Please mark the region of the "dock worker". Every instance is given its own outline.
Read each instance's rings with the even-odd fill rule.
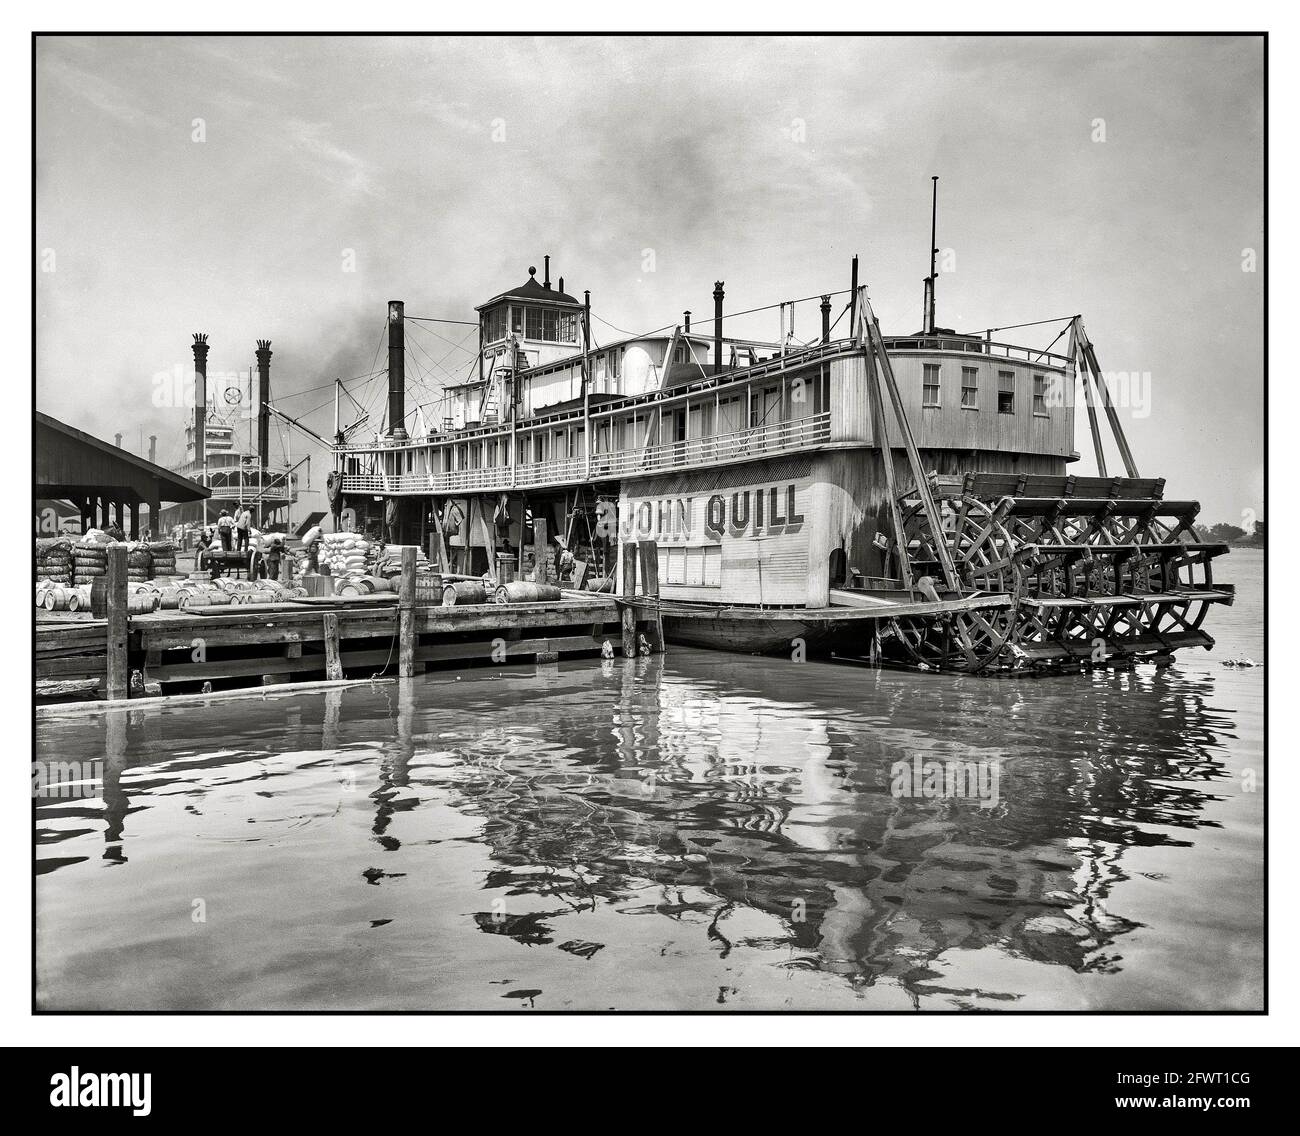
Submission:
[[[319,573],[319,553],[323,536],[322,528],[318,525],[314,525],[302,537],[303,545],[306,551],[306,562],[305,571],[309,573]]]
[[[249,549],[249,533],[251,525],[251,513],[247,506],[242,506],[237,512],[235,519],[236,551],[245,552]]]
[[[217,522],[217,528],[222,548],[226,551],[231,551],[233,543],[233,531],[234,523],[233,519],[227,510],[222,509]]]
[[[270,537],[265,558],[268,578],[272,580],[279,580],[281,560],[284,550],[282,537],[277,534]]]

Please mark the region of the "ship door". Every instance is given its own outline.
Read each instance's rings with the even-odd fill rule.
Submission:
[[[844,547],[839,547],[832,551],[829,560],[829,584],[831,588],[843,587],[846,582],[847,566],[847,557]]]

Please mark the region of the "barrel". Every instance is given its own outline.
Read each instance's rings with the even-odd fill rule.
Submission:
[[[73,589],[60,586],[46,588],[38,598],[38,605],[49,611],[79,610],[80,605],[79,598]],[[77,603],[76,607],[70,606],[74,599]]]
[[[495,590],[493,598],[497,604],[505,604],[561,600],[562,596],[559,588],[552,585],[521,581],[514,581],[498,586]]]
[[[159,598],[157,593],[132,595],[128,597],[127,608],[128,615],[138,615],[152,613],[157,607]]]
[[[159,593],[160,597],[160,609],[165,610],[176,610],[181,606],[182,590],[175,588],[165,588]]]
[[[442,606],[448,607],[462,605],[479,604],[488,603],[487,589],[481,581],[475,580],[447,582],[444,587],[442,593]]]
[[[362,576],[356,581],[368,593],[391,593],[397,590],[394,581],[380,576]]]
[[[229,594],[216,590],[206,590],[204,591],[191,591],[182,594],[180,604],[181,608],[216,606],[222,606],[231,604],[231,598]]]

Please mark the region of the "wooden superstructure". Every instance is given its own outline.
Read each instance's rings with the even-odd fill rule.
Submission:
[[[808,343],[793,338],[794,302],[781,303],[780,337],[774,342],[723,337],[723,284],[716,284],[713,335],[683,324],[601,346],[592,344],[590,305],[535,279],[530,280],[481,306],[478,376],[446,390],[433,428],[413,437],[407,415],[369,443],[336,445],[333,503],[340,521],[387,539],[424,545],[445,570],[553,579],[575,561],[592,580],[613,582],[618,544],[654,541],[659,549],[658,592],[664,603],[687,605],[664,622],[670,636],[697,604],[712,614],[738,609],[818,611],[856,601],[951,602],[988,590],[1018,597],[999,629],[977,614],[968,628],[985,640],[966,659],[972,668],[1002,656],[1019,622],[1019,578],[1037,530],[1022,528],[999,577],[985,565],[975,580],[971,549],[944,549],[963,504],[930,488],[975,475],[1014,487],[1032,478],[1071,494],[1075,392],[1082,379],[1100,469],[1105,470],[1097,416],[1104,411],[1131,482],[1137,470],[1079,317],[1061,321],[1065,350],[1039,349],[933,327],[905,337],[881,334],[863,287],[848,292],[846,334],[832,338],[831,294],[821,297],[822,336]],[[1141,487],[1144,515],[1158,510],[1162,482]],[[1178,575],[1186,565],[1176,548],[1151,562]],[[1084,545],[1113,530],[1100,525],[1072,533]],[[854,653],[876,655],[876,641],[854,644]],[[773,647],[789,640],[774,623]],[[1078,583],[1057,599],[1078,599]],[[916,628],[898,624],[901,642]],[[1105,483],[1086,490],[1104,499]]]

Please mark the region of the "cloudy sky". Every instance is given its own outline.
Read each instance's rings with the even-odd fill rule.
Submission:
[[[1121,410],[1142,474],[1168,477],[1168,495],[1200,498],[1205,520],[1238,520],[1245,508],[1262,513],[1262,44],[1250,39],[1023,38],[742,39],[44,38],[37,48],[37,408],[133,449],[157,433],[160,461],[179,459],[185,410],[165,405],[157,375],[191,368],[190,332],[210,333],[210,373],[246,371],[258,337],[272,339],[275,400],[325,434],[333,428],[332,381],[373,371],[388,298],[404,298],[409,314],[472,320],[472,306],[521,281],[546,252],[571,293],[590,288],[598,340],[669,324],[686,307],[707,318],[714,279],[726,280],[728,311],[845,288],[854,252],[886,333],[918,330],[928,245],[930,174],[941,176],[938,246],[949,251],[937,294],[940,325],[973,331],[1082,312],[1105,371],[1133,375],[1134,407]],[[474,329],[427,325],[414,332],[408,374],[417,402],[471,366]],[[1030,328],[1001,337],[1045,347],[1056,328]],[[734,330],[777,339],[776,313]],[[813,303],[799,309],[796,331],[810,338],[818,318]],[[356,383],[359,400],[378,404],[378,384]],[[327,462],[318,453],[311,483],[321,486]],[[1078,449],[1089,454],[1080,412]]]

